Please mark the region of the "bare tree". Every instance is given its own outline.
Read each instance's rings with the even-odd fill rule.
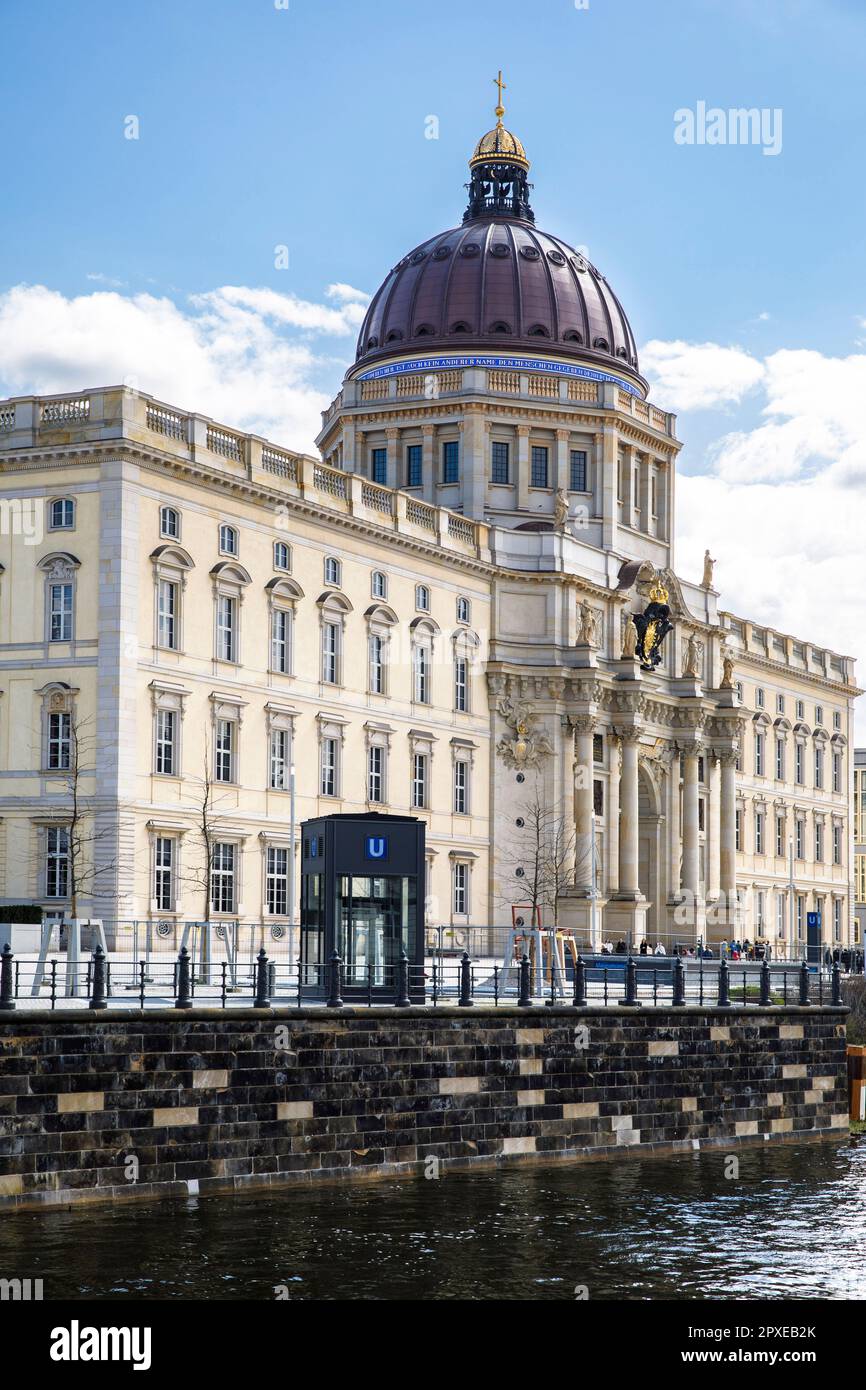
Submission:
[[[80,719],[72,713],[69,724],[68,765],[62,770],[68,798],[68,817],[65,821],[67,836],[67,885],[71,920],[78,921],[80,897],[92,897],[104,876],[111,878],[118,870],[119,861],[116,855],[104,856],[98,853],[98,846],[116,841],[116,825],[99,826],[95,815],[98,797],[84,790],[84,778],[95,779],[98,748],[96,739],[92,732],[93,720],[89,718]]]
[[[179,882],[185,883],[201,895],[202,912],[201,917],[202,928],[199,963],[199,978],[206,982],[210,980],[211,948],[212,886],[214,862],[214,847],[218,840],[222,817],[215,808],[220,798],[215,796],[207,734],[205,730],[202,777],[186,779],[186,785],[195,786],[196,832],[194,842],[199,852],[197,861],[189,862],[187,855],[183,856],[183,870],[179,875]]]
[[[558,925],[560,896],[574,881],[575,834],[570,819],[564,815],[561,804],[547,802],[540,779],[536,774],[534,786],[520,809],[520,818],[523,823],[503,846],[510,865],[501,877],[502,890],[499,899],[509,906],[520,902],[531,909],[533,918],[547,919],[547,925],[555,930]]]

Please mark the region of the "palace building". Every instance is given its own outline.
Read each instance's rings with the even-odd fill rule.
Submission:
[[[544,913],[588,938],[692,940],[748,936],[800,955],[809,912],[820,911],[824,943],[854,943],[852,787],[853,659],[721,608],[709,551],[699,581],[678,574],[674,558],[677,421],[649,397],[628,316],[604,274],[562,239],[537,227],[525,148],[503,124],[503,108],[471,157],[468,204],[459,225],[422,240],[396,262],[371,300],[351,364],[309,457],[120,386],[0,402],[0,479],[7,523],[0,538],[0,900],[39,903],[45,911],[155,922],[166,936],[190,919],[263,921],[284,932],[296,902],[294,821],[338,811],[379,810],[422,817],[427,827],[426,919],[460,945],[464,927],[508,923],[540,856],[544,861]],[[723,548],[707,517],[707,543]]]

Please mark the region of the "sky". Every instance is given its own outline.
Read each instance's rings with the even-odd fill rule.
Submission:
[[[506,120],[530,154],[537,224],[581,248],[608,278],[630,317],[653,401],[678,413],[677,570],[697,580],[706,545],[714,556],[723,607],[860,658],[860,679],[866,683],[862,537],[866,531],[866,194],[862,172],[866,109],[866,0],[437,0],[142,0],[134,6],[112,0],[0,0],[5,55],[0,114],[4,175],[0,215],[0,396],[70,390],[124,381],[169,402],[311,453],[320,417],[349,363],[367,298],[406,251],[462,219],[467,157],[494,117],[496,71],[504,71]],[[754,142],[746,141],[727,112],[743,107],[764,113]]]

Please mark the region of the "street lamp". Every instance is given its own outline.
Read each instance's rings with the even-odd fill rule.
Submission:
[[[295,841],[296,817],[295,784],[295,765],[293,760],[289,767],[290,819],[290,836],[288,897],[289,921],[289,965],[293,964],[293,935],[296,900]]]

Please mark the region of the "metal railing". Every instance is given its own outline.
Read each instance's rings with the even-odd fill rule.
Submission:
[[[253,963],[195,962],[184,946],[175,961],[111,960],[98,944],[91,957],[69,968],[53,959],[35,988],[33,969],[38,963],[15,956],[7,943],[0,955],[0,1012],[13,1012],[21,999],[47,1004],[52,1010],[70,1000],[96,1011],[121,1003],[128,1007],[229,1007],[238,1003],[260,1008],[391,1004],[395,1007],[516,1003],[521,1008],[535,1005],[669,1008],[690,1005],[731,1008],[841,1005],[841,972],[837,963],[828,971],[762,962],[757,972],[721,961],[715,969],[688,969],[679,955],[663,964],[629,955],[615,962],[608,957],[575,957],[570,970],[539,976],[528,955],[504,965],[473,961],[466,951],[457,962],[435,958],[422,966],[410,964],[405,954],[394,963],[373,965],[344,962],[335,952],[327,962],[271,961],[262,947]]]

